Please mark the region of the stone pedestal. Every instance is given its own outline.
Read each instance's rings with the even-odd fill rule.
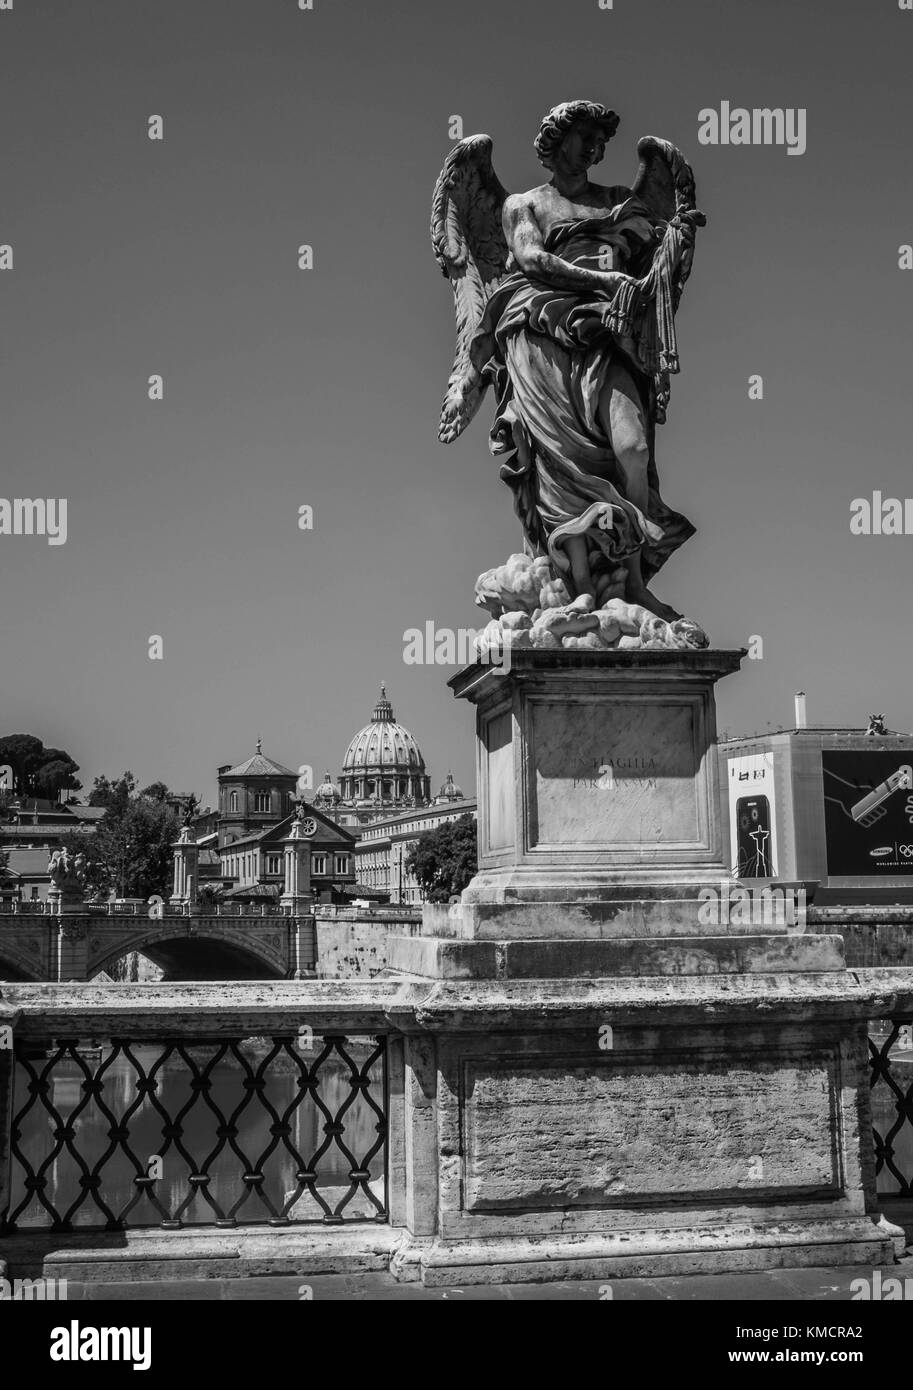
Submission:
[[[489,665],[464,669],[450,683],[456,695],[476,705],[480,868],[452,919],[455,934],[472,938],[638,936],[657,927],[664,933],[694,930],[699,888],[729,876],[728,849],[721,826],[717,769],[714,684],[738,668],[742,653],[727,651],[568,652],[560,651],[513,651],[508,675]]]
[[[284,839],[284,885],[280,903],[292,915],[311,912],[313,904],[310,875],[311,849],[310,837],[304,834],[306,822],[296,819],[292,824],[289,836]]]
[[[866,1052],[866,1020],[877,1003],[855,977],[832,972],[823,975],[630,980],[440,983],[417,1011],[423,1030],[407,1087],[407,1152],[411,1167],[406,1239],[394,1266],[399,1277],[437,1285],[585,1278],[607,1279],[789,1267],[890,1265],[904,1237],[877,1212]]]
[[[701,913],[702,896],[719,892],[729,879],[716,776],[714,683],[739,667],[741,652],[513,652],[509,674],[481,664],[460,672],[450,686],[477,706],[480,871],[451,909],[427,909],[422,937],[389,939],[390,971],[432,987],[415,1014],[422,1031],[407,1117],[413,1152],[411,1236],[395,1265],[400,1276],[438,1284],[572,1277],[597,1278],[889,1261],[900,1233],[877,1215],[865,1028],[877,1005],[845,967],[841,937],[804,934],[804,921],[730,923]]]
[[[313,820],[302,815],[293,820],[289,835],[284,841],[284,888],[279,902],[289,916],[290,950],[290,977],[296,979],[313,977],[315,973],[315,920],[313,914],[314,901],[310,879],[311,840],[315,827]]]
[[[169,901],[173,908],[190,913],[194,912],[198,906],[198,869],[199,847],[194,838],[190,826],[184,826],[180,833],[179,840],[174,843],[173,891]]]

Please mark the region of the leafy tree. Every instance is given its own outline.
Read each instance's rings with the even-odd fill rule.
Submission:
[[[21,796],[32,796],[54,799],[62,789],[79,790],[82,784],[75,777],[79,766],[66,751],[58,748],[46,748],[38,737],[26,734],[15,734],[0,738],[0,765],[7,764],[12,766],[15,790]]]
[[[136,789],[135,779],[130,771],[125,771],[120,778],[113,781],[104,776],[96,776],[88,800],[89,806],[103,807],[108,810],[114,807],[121,811],[125,809]]]
[[[171,795],[170,791],[166,784],[160,781],[155,781],[145,788],[141,790],[140,795],[148,799],[160,802],[166,801]]]
[[[94,848],[98,859],[104,864],[108,878],[118,896],[147,898],[153,894],[167,895],[170,887],[173,858],[173,844],[179,834],[180,822],[174,810],[164,803],[136,795],[123,807],[116,802],[109,806],[96,831]]]
[[[63,839],[73,853],[80,849],[88,858],[87,887],[107,892],[114,891],[116,896],[147,898],[157,893],[166,898],[170,890],[173,859],[173,844],[179,835],[180,821],[177,812],[168,803],[171,793],[163,782],[155,782],[140,791],[131,772],[126,770],[118,779],[96,776],[89,798],[89,805],[104,807],[104,813],[93,836],[85,837],[74,832]]]
[[[37,796],[55,800],[61,790],[79,790],[82,785],[73,775],[78,768],[77,764],[65,754],[63,756],[51,758],[35,774],[34,784]]]
[[[467,812],[454,821],[441,823],[435,829],[422,833],[406,857],[406,869],[415,876],[425,899],[431,902],[445,902],[463,890],[477,871],[478,864],[476,824],[473,816]]]
[[[7,850],[0,846],[0,878],[2,878],[8,868],[9,859]]]

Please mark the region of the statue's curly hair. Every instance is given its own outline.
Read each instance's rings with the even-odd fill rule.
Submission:
[[[559,104],[551,109],[542,120],[534,145],[540,162],[547,168],[554,168],[554,156],[561,142],[573,125],[582,120],[594,120],[605,130],[607,141],[616,134],[620,119],[616,113],[600,103],[583,100],[576,100]]]

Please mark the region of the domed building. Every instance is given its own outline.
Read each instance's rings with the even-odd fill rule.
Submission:
[[[395,719],[393,708],[382,684],[380,697],[375,706],[371,721],[354,735],[344,757],[338,788],[327,778],[318,790],[315,803],[343,824],[364,823],[400,810],[428,806],[431,800],[430,780],[421,751],[413,735]]]
[[[434,800],[433,804],[437,806],[465,800],[463,790],[454,782],[452,771],[448,770],[447,777]]]
[[[338,785],[332,781],[330,771],[326,770],[324,774],[324,780],[316,790],[314,795],[313,802],[324,814],[333,815],[342,800]]]

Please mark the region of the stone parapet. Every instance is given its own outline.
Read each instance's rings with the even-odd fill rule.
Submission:
[[[0,1001],[18,1036],[37,1045],[49,1037],[127,1038],[140,1041],[297,1035],[305,1023],[317,1034],[384,1034],[387,1039],[388,1202],[390,1238],[347,1230],[335,1261],[325,1231],[230,1233],[136,1232],[115,1255],[100,1237],[14,1236],[7,1242],[10,1266],[42,1258],[46,1270],[78,1269],[88,1277],[110,1277],[111,1261],[149,1277],[177,1266],[206,1274],[239,1257],[247,1272],[306,1272],[387,1261],[399,1278],[441,1284],[890,1262],[902,1238],[879,1214],[876,1200],[866,1041],[867,1020],[913,1013],[913,970],[848,971],[832,968],[574,978],[419,979],[159,985],[3,984]],[[11,1053],[0,1054],[0,1097]],[[8,1134],[0,1141],[0,1172]]]

